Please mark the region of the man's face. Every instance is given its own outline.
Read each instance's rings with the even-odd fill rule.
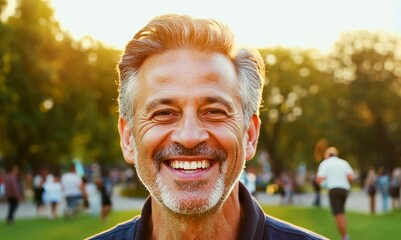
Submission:
[[[259,121],[257,117],[253,117],[250,123],[243,123],[243,112],[238,96],[238,81],[234,67],[230,60],[219,54],[204,53],[187,50],[175,50],[148,58],[141,67],[139,75],[139,95],[135,104],[134,123],[133,129],[129,129],[128,123],[124,119],[120,119],[119,127],[125,159],[129,162],[135,162],[138,174],[153,196],[161,203],[172,211],[182,214],[197,214],[206,212],[221,204],[231,191],[243,168],[245,160],[251,158],[254,154],[259,127]]]

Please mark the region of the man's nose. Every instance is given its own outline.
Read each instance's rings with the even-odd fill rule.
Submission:
[[[208,132],[206,130],[202,125],[201,120],[197,118],[196,114],[184,114],[180,121],[179,125],[173,132],[171,138],[172,141],[180,144],[187,148],[192,148],[199,144],[208,140],[209,136]]]

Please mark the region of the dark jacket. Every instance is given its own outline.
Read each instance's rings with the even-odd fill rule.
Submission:
[[[257,240],[265,240],[269,239],[274,240],[308,240],[327,239],[314,233],[275,218],[265,214],[257,202],[252,197],[244,185],[240,182],[240,191],[239,191],[241,206],[243,210],[243,217],[241,220],[240,233],[239,240],[248,240],[252,239]],[[143,207],[141,216],[137,216],[131,220],[120,224],[111,229],[94,236],[87,238],[90,240],[138,240],[149,239],[146,235],[146,224],[151,216],[151,202],[149,197]]]

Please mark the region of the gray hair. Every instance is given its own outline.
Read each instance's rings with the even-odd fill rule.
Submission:
[[[120,118],[121,117],[128,121],[131,129],[133,125],[133,116],[135,112],[135,105],[138,94],[138,73],[143,62],[150,56],[161,54],[170,50],[181,49],[191,49],[206,52],[222,54],[232,61],[237,73],[239,82],[239,89],[238,96],[242,104],[244,115],[246,125],[253,114],[259,115],[259,107],[261,103],[261,96],[264,83],[264,64],[259,52],[253,49],[244,48],[234,51],[234,39],[232,31],[226,25],[214,20],[206,19],[196,19],[183,15],[170,14],[157,17],[153,19],[135,35],[133,39],[128,43],[117,67],[119,78],[119,98],[118,96]]]

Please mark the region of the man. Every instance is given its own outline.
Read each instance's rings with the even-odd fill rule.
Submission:
[[[353,171],[350,165],[345,160],[338,158],[338,150],[334,147],[329,147],[325,153],[325,160],[323,160],[319,166],[317,176],[317,182],[322,185],[323,181],[329,190],[329,197],[331,209],[335,219],[338,230],[341,235],[343,240],[348,240],[349,238],[347,231],[345,212],[345,204],[348,192],[350,189],[350,182],[353,178]]]
[[[7,166],[7,172],[4,178],[5,192],[6,197],[8,205],[8,211],[6,219],[6,223],[11,226],[14,222],[14,216],[19,204],[23,197],[19,182],[18,181],[19,167],[16,165],[10,165],[12,166]]]
[[[68,217],[76,213],[78,209],[77,208],[78,206],[83,200],[85,196],[84,193],[85,193],[84,184],[81,177],[76,173],[76,168],[74,163],[70,163],[69,171],[63,174],[61,178],[61,182],[63,193],[66,199],[66,206],[65,213]]]
[[[224,25],[214,20],[196,19],[179,15],[165,15],[153,19],[128,43],[119,65],[119,106],[120,118],[118,124],[122,151],[125,159],[129,164],[134,164],[138,175],[151,194],[143,208],[140,216],[90,239],[323,239],[320,236],[265,215],[243,184],[239,184],[239,177],[245,165],[245,160],[250,160],[255,153],[259,134],[260,124],[258,112],[263,84],[264,64],[258,52],[245,49],[235,51],[232,32]]]

